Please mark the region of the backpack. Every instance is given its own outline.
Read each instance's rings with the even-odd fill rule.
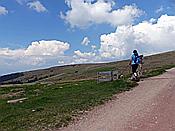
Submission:
[[[134,54],[135,57],[134,62],[136,64],[140,63],[139,62],[139,58],[138,54],[136,54],[138,55]]]

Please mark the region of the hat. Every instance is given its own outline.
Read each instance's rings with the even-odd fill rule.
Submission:
[[[137,52],[137,50],[134,50],[133,53],[136,54]]]

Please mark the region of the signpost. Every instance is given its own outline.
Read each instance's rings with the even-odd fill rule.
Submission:
[[[119,72],[117,71],[105,71],[103,72],[97,72],[97,81],[98,83],[102,82],[106,82],[116,80],[120,79],[119,78]]]

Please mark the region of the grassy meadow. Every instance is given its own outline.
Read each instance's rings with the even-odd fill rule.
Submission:
[[[137,84],[135,83],[123,80],[117,81],[97,84],[97,81],[82,81],[74,83],[59,84],[55,84],[51,85],[47,84],[44,85],[40,84],[26,86],[22,86],[6,87],[0,88],[0,131],[16,131],[37,130],[35,131],[42,130],[46,130],[54,128],[58,128],[66,125],[75,118],[83,113],[83,112],[88,110],[97,105],[102,104],[106,101],[112,98],[112,95],[121,92],[129,90]],[[14,103],[7,103],[8,100],[13,100],[20,98],[27,98],[26,100]]]

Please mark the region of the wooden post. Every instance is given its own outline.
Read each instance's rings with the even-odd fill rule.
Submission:
[[[113,71],[111,71],[111,81],[113,81]]]

